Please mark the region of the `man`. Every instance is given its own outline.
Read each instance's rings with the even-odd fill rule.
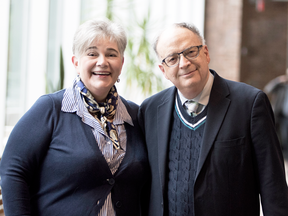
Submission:
[[[188,216],[259,216],[260,199],[265,216],[288,216],[288,192],[282,154],[275,130],[273,114],[270,104],[265,94],[261,91],[248,85],[223,79],[214,71],[209,69],[210,55],[204,40],[195,27],[185,23],[180,23],[168,28],[162,32],[156,41],[154,48],[161,62],[159,67],[166,79],[170,80],[176,86],[167,89],[145,100],[140,107],[139,114],[139,120],[145,133],[149,159],[152,174],[149,216],[175,215]]]

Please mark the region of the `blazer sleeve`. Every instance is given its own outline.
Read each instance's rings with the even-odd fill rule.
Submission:
[[[2,158],[0,168],[2,193],[3,195],[3,204],[6,216],[13,215],[30,215],[30,198],[29,187],[33,182],[35,174],[39,168],[39,166],[46,153],[49,146],[55,122],[55,106],[53,101],[48,94],[39,98],[36,102],[24,115],[15,126],[8,140]]]
[[[260,188],[259,187],[263,212],[265,216],[288,216],[288,191],[285,176],[285,171],[282,152],[274,126],[274,115],[271,106],[267,97],[263,92],[259,92],[256,97],[253,106],[251,114],[251,135],[254,149]]]

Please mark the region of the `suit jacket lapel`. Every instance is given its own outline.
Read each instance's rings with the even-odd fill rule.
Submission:
[[[207,117],[206,124],[203,136],[202,144],[199,159],[196,177],[196,180],[202,168],[212,146],[215,140],[224,119],[230,103],[230,99],[226,98],[229,94],[229,90],[225,81],[225,80],[217,75],[213,70],[214,74],[214,81],[210,96],[207,113]]]
[[[159,170],[159,174],[161,182],[162,192],[164,191],[165,179],[166,175],[167,159],[167,153],[169,144],[170,136],[171,123],[171,119],[173,115],[173,110],[175,99],[175,95],[176,89],[177,88],[173,87],[169,89],[163,97],[163,103],[160,104],[157,108],[157,119],[158,141],[158,156]]]

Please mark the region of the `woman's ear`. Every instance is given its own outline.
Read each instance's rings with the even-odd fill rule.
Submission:
[[[75,68],[78,67],[78,60],[76,56],[72,56],[72,62]]]
[[[76,56],[72,56],[72,62],[77,73],[78,74],[80,74],[79,69],[78,71],[79,62],[78,58]]]

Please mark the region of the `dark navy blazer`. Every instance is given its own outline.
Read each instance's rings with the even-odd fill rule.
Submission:
[[[80,117],[73,113],[61,112],[61,106],[64,90],[53,94],[42,96],[21,119],[14,128],[10,136],[1,161],[1,184],[3,196],[5,215],[16,215],[59,216],[69,215],[82,216],[90,215],[97,216],[108,194],[112,192],[112,200],[117,216],[136,216],[145,215],[146,208],[145,203],[147,199],[145,185],[149,176],[147,154],[142,133],[138,125],[137,116],[138,105],[122,100],[132,118],[134,126],[125,123],[127,135],[127,149],[125,157],[116,173],[112,175],[105,159],[98,147],[90,127],[81,121]]]
[[[273,113],[267,96],[260,90],[246,84],[231,81],[221,78],[216,72],[211,70],[214,76],[214,81],[211,92],[208,106],[206,123],[204,131],[194,189],[195,209],[195,216],[259,216],[259,194],[261,198],[261,202],[265,216],[288,216],[288,190],[285,178],[285,172],[282,153],[275,129]],[[152,182],[149,212],[149,216],[163,216],[167,203],[165,203],[165,197],[167,186],[167,157],[169,141],[171,130],[171,120],[174,107],[176,88],[171,87],[145,100],[140,107],[139,116],[139,122],[145,133],[147,147],[152,176]]]

